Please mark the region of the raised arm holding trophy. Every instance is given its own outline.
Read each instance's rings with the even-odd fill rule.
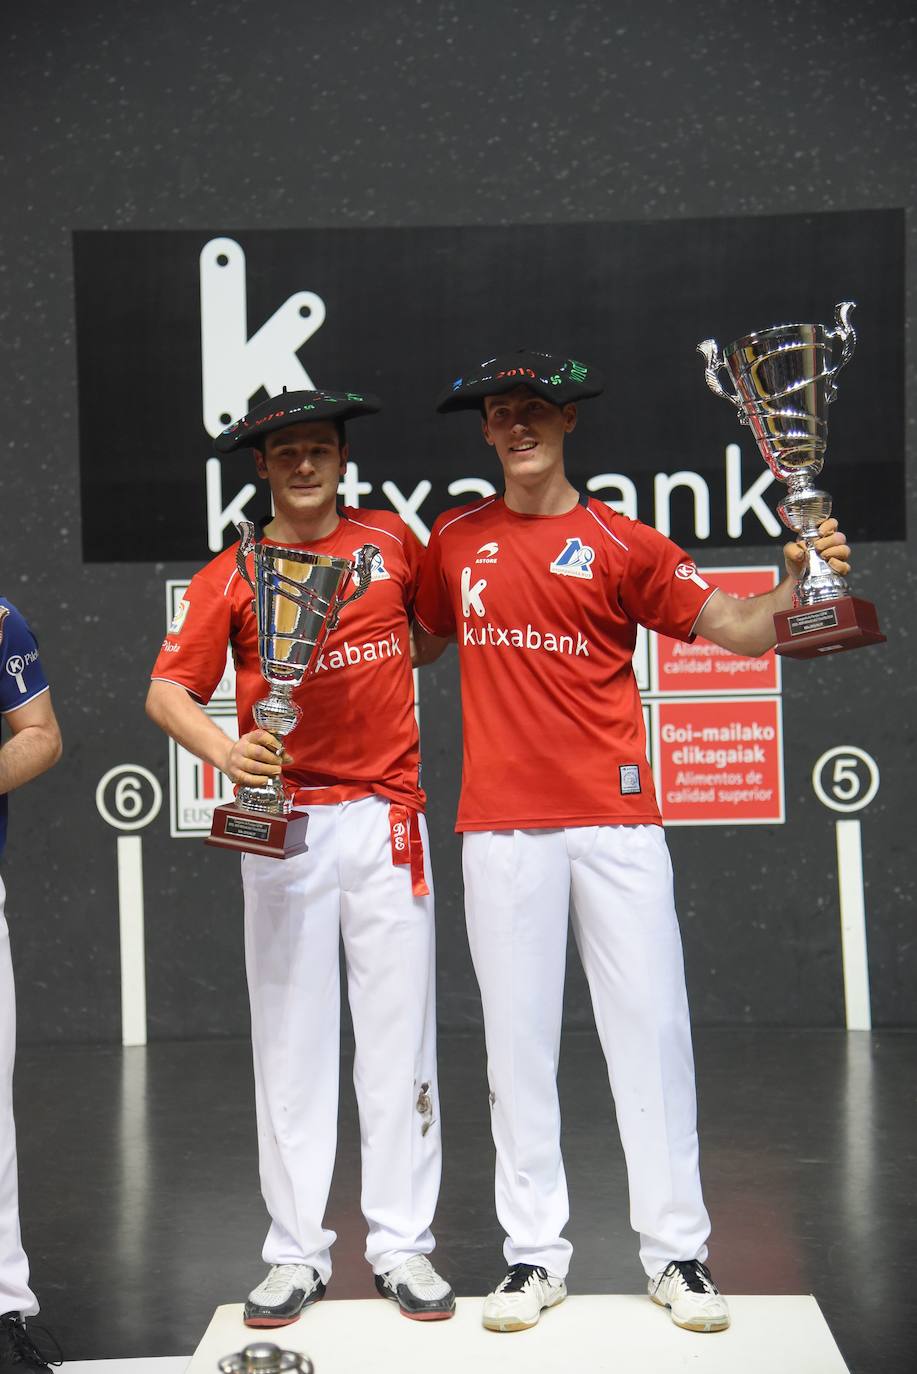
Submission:
[[[737,406],[740,424],[750,427],[767,466],[789,489],[777,511],[783,523],[806,547],[806,567],[794,593],[794,610],[775,613],[776,653],[791,657],[807,658],[884,642],[873,603],[850,595],[845,579],[830,568],[815,548],[821,523],[832,514],[830,495],[813,483],[822,470],[827,442],[827,407],[837,398],[836,376],[852,357],[857,337],[849,318],[854,302],[847,301],[836,305],[836,329],[830,330],[819,324],[778,325],[743,337],[721,352],[714,338],[697,345],[707,361],[705,376],[711,391]],[[735,390],[725,389],[718,376],[725,370]]]

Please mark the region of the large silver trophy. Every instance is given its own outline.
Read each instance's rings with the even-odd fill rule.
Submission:
[[[777,509],[782,522],[806,547],[806,566],[794,592],[794,611],[775,614],[778,653],[794,657],[810,657],[884,641],[873,603],[849,595],[848,585],[815,550],[819,526],[832,512],[831,496],[816,486],[815,479],[822,471],[827,443],[827,409],[837,396],[836,378],[853,354],[857,337],[849,318],[855,302],[838,303],[834,330],[819,324],[783,324],[750,334],[729,345],[722,353],[714,338],[697,345],[706,360],[705,378],[712,392],[736,405],[740,423],[751,428],[762,456],[774,475],[787,485],[787,494]],[[731,387],[721,384],[720,373],[727,374]]]
[[[256,542],[253,523],[244,519],[236,524],[242,537],[236,554],[237,568],[254,593],[260,665],[270,693],[256,703],[252,711],[257,725],[278,738],[278,754],[283,752],[283,741],[302,718],[302,710],[291,695],[314,671],[328,634],[336,627],[343,608],[364,594],[371,582],[372,563],[379,551],[373,544],[363,545],[353,561],[279,545]],[[305,851],[306,812],[295,811],[279,775],[258,786],[240,786],[234,804],[216,808],[209,843],[284,858]],[[347,597],[343,593],[352,576],[356,576],[356,589]],[[255,580],[248,574],[247,557],[253,551]]]

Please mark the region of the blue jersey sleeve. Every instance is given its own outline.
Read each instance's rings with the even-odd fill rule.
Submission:
[[[41,664],[37,642],[24,618],[10,602],[0,597],[0,714],[9,714],[47,690],[49,686]]]

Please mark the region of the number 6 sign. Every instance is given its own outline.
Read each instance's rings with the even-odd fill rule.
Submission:
[[[143,886],[141,839],[139,835],[120,834],[117,841],[122,1027],[122,1042],[125,1046],[147,1044]],[[126,764],[109,769],[98,782],[95,799],[100,815],[108,824],[121,831],[137,831],[151,823],[159,813],[162,803],[162,789],[156,777],[143,766]]]

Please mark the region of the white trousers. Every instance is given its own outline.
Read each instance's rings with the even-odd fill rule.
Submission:
[[[34,1315],[39,1311],[39,1304],[29,1285],[29,1266],[21,1241],[18,1196],[18,1175],[13,1104],[13,1075],[16,1034],[15,994],[8,926],[4,915],[5,887],[0,876],[0,1313],[15,1311],[27,1316]]]
[[[651,1277],[671,1259],[705,1258],[709,1224],[699,1178],[694,1071],[681,942],[674,906],[671,863],[661,827],[600,826],[553,830],[465,833],[463,861],[469,943],[483,1002],[496,1160],[496,1209],[507,1236],[503,1252],[508,1263],[540,1264],[557,1277],[567,1273],[573,1247],[560,1236],[570,1214],[560,1143],[560,1116],[556,1082],[560,1043],[568,916],[571,904],[575,938],[589,985],[597,1027],[607,1064],[628,1171],[631,1225],[640,1235],[640,1259]]]
[[[368,1226],[366,1257],[377,1274],[435,1246],[431,1230],[441,1174],[440,1112],[436,1080],[433,897],[413,897],[410,867],[393,865],[388,801],[375,796],[345,803],[309,807],[308,852],[285,861],[243,855],[246,966],[250,997],[261,1185],[272,1222],[262,1254],[267,1263],[310,1263],[326,1283],[331,1273],[330,1248],[336,1237],[323,1223],[336,1149],[338,1103],[340,998],[339,941],[343,937],[349,1000],[355,1036],[354,1080],[361,1128],[362,1210]],[[421,816],[427,885],[432,889],[425,824]]]

